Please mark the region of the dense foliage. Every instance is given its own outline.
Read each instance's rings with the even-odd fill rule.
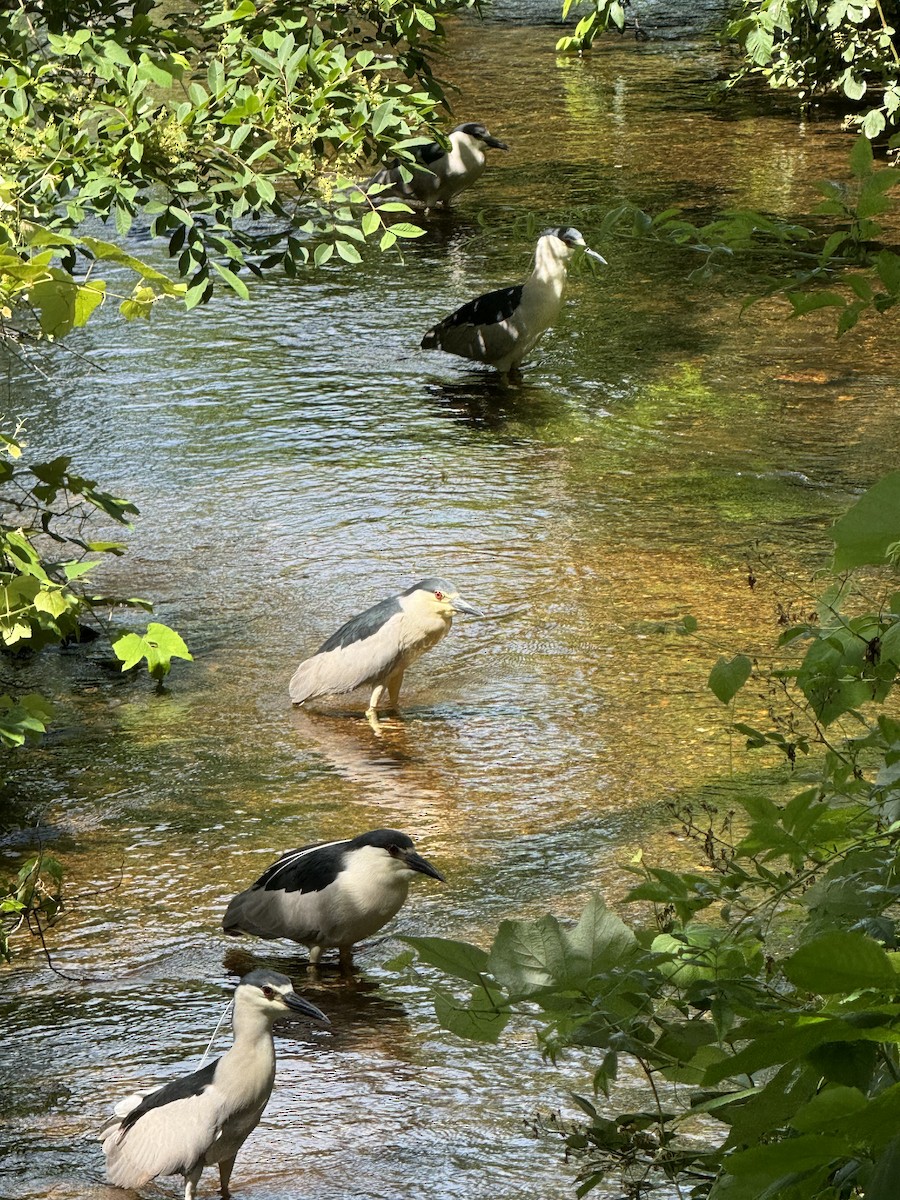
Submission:
[[[384,248],[422,231],[407,223],[388,224],[371,202],[351,209],[340,191],[363,162],[388,154],[407,160],[422,125],[432,120],[444,96],[424,50],[429,39],[441,32],[441,19],[469,0],[360,0],[357,4],[319,3],[299,8],[281,0],[243,0],[230,10],[218,0],[191,0],[182,4],[86,0],[70,3],[17,0],[0,19],[0,332],[21,342],[24,332],[11,324],[16,303],[33,306],[44,335],[58,336],[87,320],[108,289],[99,264],[111,260],[131,276],[121,307],[126,317],[146,316],[161,295],[181,299],[188,308],[209,299],[217,282],[245,296],[240,270],[281,267],[290,274],[310,259],[321,265],[335,253],[348,262],[360,261],[359,245],[374,239]],[[136,223],[165,242],[179,283],[172,281],[138,257],[79,230],[91,218],[112,222],[121,237]]]
[[[138,513],[134,505],[99,488],[96,482],[79,475],[65,456],[42,462],[25,463],[21,430],[15,436],[0,434],[0,652],[8,660],[32,655],[49,645],[65,644],[105,634],[126,670],[145,660],[150,674],[158,680],[167,675],[173,657],[191,659],[185,644],[178,634],[162,624],[151,623],[143,633],[124,631],[109,621],[115,609],[153,609],[148,601],[93,592],[87,585],[87,575],[108,555],[122,555],[126,547],[120,542],[92,538],[90,528],[93,515],[101,513],[118,525],[127,525],[130,516]],[[43,731],[51,709],[44,696],[18,693],[6,681],[7,693],[0,696],[0,744],[14,746]]]
[[[864,1195],[867,1200],[894,1200],[900,1178],[900,878],[900,723],[886,705],[900,670],[900,592],[894,591],[900,551],[900,476],[897,471],[873,488],[835,525],[834,579],[811,616],[780,631],[781,662],[764,667],[743,655],[714,664],[709,683],[719,700],[733,706],[744,689],[753,712],[768,709],[769,723],[736,719],[733,728],[750,748],[767,749],[792,765],[804,760],[788,801],[776,801],[761,787],[750,790],[733,813],[685,803],[678,809],[684,832],[698,840],[699,869],[678,872],[635,860],[629,868],[640,878],[628,897],[638,914],[629,925],[594,897],[573,929],[549,915],[535,921],[503,921],[490,950],[441,938],[409,939],[421,959],[469,989],[439,985],[434,1006],[441,1025],[461,1036],[495,1042],[514,1014],[537,1017],[543,1048],[552,1056],[574,1047],[594,1053],[593,1095],[576,1098],[588,1121],[567,1128],[568,1146],[583,1162],[580,1196],[605,1181],[633,1200],[655,1195],[729,1200],[833,1200]],[[633,1107],[640,1077],[649,1103]]]
[[[875,0],[871,4],[853,0],[744,0],[740,14],[726,26],[725,34],[741,47],[745,61],[734,82],[750,75],[760,75],[773,87],[792,89],[804,105],[829,97],[853,114],[851,118],[870,139],[897,128],[900,118],[900,59],[897,48],[897,24],[900,8],[896,0]]]
[[[721,27],[722,38],[740,49],[743,61],[729,81],[730,87],[751,76],[761,76],[774,88],[790,89],[804,108],[826,98],[848,114],[847,120],[871,140],[900,127],[900,64],[896,25],[900,10],[896,0],[874,0],[873,4],[852,0],[743,0],[738,12]],[[623,32],[630,28],[639,39],[648,36],[625,0],[563,0],[563,17],[573,9],[588,8],[571,33],[558,40],[557,50],[583,52],[589,50],[598,36],[610,28]]]
[[[0,885],[0,959],[9,961],[11,957],[10,939],[23,928],[43,943],[45,928],[53,922],[63,908],[62,893],[63,871],[59,861],[42,851],[22,864],[15,881]]]

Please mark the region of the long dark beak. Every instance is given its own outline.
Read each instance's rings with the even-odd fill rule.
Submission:
[[[585,247],[585,253],[586,255],[595,259],[604,265],[608,265],[607,260],[600,254],[589,247]]]
[[[403,857],[407,866],[411,869],[433,878],[441,882],[446,882],[445,877],[431,864],[424,858],[414,851],[410,850],[405,853]]]
[[[321,1021],[326,1024],[330,1024],[329,1019],[315,1006],[301,997],[293,991],[282,995],[282,998],[289,1009],[293,1011],[313,1018]]]
[[[482,611],[469,603],[458,596],[454,596],[449,600],[455,612],[461,612],[480,617],[485,615]]]
[[[489,134],[482,138],[482,139],[485,144],[490,147],[505,151],[509,151],[509,146],[503,142]]]

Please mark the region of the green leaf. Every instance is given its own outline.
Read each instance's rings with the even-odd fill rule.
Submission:
[[[92,314],[103,301],[106,290],[106,281],[98,280],[88,284],[80,286],[76,289],[73,322],[75,327],[80,327],[86,324]]]
[[[900,470],[887,474],[868,490],[831,528],[830,534],[836,545],[833,564],[834,572],[841,572],[854,567],[870,564],[884,564],[888,559],[887,548],[900,539]]]
[[[394,105],[392,101],[386,101],[377,108],[372,115],[371,122],[371,128],[373,136],[378,137],[392,118],[394,111]]]
[[[788,1172],[792,1173],[830,1164],[852,1153],[852,1146],[836,1136],[802,1135],[728,1155],[725,1161],[725,1167],[728,1172],[738,1177],[749,1175],[764,1175],[767,1180],[773,1181]]]
[[[865,1200],[896,1200],[898,1193],[898,1181],[900,1181],[900,1134],[889,1142],[875,1164],[865,1190]]]
[[[408,223],[400,222],[392,225],[390,228],[395,237],[412,238],[417,238],[425,235],[426,229]]]
[[[824,995],[838,993],[853,993],[861,989],[872,988],[894,990],[898,987],[898,977],[885,950],[876,942],[860,933],[835,931],[805,944],[786,960],[783,970],[787,978],[798,987]]]
[[[249,298],[249,291],[247,285],[231,270],[212,260],[212,265],[215,270],[228,285],[240,298],[245,300]]]
[[[602,969],[608,969],[625,961],[637,951],[637,940],[632,930],[617,916],[608,910],[602,896],[596,894],[587,904],[575,928],[566,934],[566,971],[569,983],[574,975],[584,983]]]
[[[861,135],[855,139],[850,155],[850,167],[854,176],[861,179],[870,174],[872,170],[874,157],[871,144],[867,137]],[[850,98],[859,99],[865,91],[865,85],[863,84],[857,95]]]
[[[508,920],[501,923],[489,956],[490,973],[507,989],[511,996],[527,997],[545,988],[555,980],[564,977],[566,954],[565,938],[557,920],[549,914],[534,922]]]
[[[113,651],[122,662],[122,672],[131,669],[144,659],[147,660],[148,671],[153,678],[160,679],[169,673],[171,666],[171,659],[176,657],[192,661],[192,656],[182,638],[172,629],[159,623],[150,623],[144,636],[133,633],[123,634],[112,643]]]
[[[861,127],[864,135],[868,139],[873,139],[879,136],[885,128],[886,122],[884,114],[879,109],[873,109],[868,112],[863,120]]]
[[[799,1109],[791,1119],[792,1127],[802,1133],[825,1132],[835,1125],[839,1125],[848,1117],[858,1112],[866,1107],[866,1098],[861,1090],[854,1087],[832,1086],[824,1089]]]
[[[720,657],[710,672],[708,680],[708,686],[717,698],[724,704],[728,704],[748,680],[752,672],[752,661],[745,655],[738,655],[729,661]]]
[[[480,1042],[493,1043],[497,1041],[510,1016],[509,1009],[505,1007],[502,995],[495,989],[485,986],[478,986],[473,992],[468,1003],[463,1003],[447,992],[437,990],[434,1001],[436,1014],[441,1026],[460,1037]]]
[[[349,263],[356,264],[362,261],[359,251],[350,243],[342,241],[336,241],[334,244],[337,252],[340,257]]]
[[[469,943],[434,937],[403,937],[402,940],[414,948],[422,961],[438,968],[447,974],[474,984],[479,984],[489,968],[488,955],[483,949]]]

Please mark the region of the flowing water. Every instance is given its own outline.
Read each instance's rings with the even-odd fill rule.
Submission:
[[[695,853],[671,838],[663,804],[673,794],[727,795],[749,768],[727,739],[725,713],[703,686],[716,656],[772,644],[777,576],[803,586],[827,557],[827,524],[898,455],[895,325],[877,320],[837,343],[824,321],[785,322],[775,302],[739,310],[752,281],[736,273],[714,289],[692,283],[693,256],[622,237],[596,241],[603,214],[626,198],[656,212],[677,202],[707,212],[748,204],[793,217],[814,207],[816,179],[845,176],[848,141],[828,119],[804,123],[765,100],[711,94],[729,63],[703,29],[713,9],[641,7],[649,41],[610,37],[584,60],[556,57],[556,8],[506,0],[484,21],[459,21],[449,57],[458,120],[478,119],[511,144],[459,206],[397,257],[253,285],[252,299],[124,328],[112,317],[79,336],[62,380],[14,379],[10,404],[40,451],[72,453],[78,467],[142,509],[126,559],[105,569],[103,585],[154,598],[158,616],[186,636],[197,662],[176,665],[164,692],[80,648],[43,661],[41,689],[61,697],[55,729],[40,747],[11,757],[3,796],[11,816],[3,860],[11,871],[33,839],[26,816],[40,811],[46,840],[66,863],[70,910],[49,938],[61,979],[26,951],[2,977],[2,1088],[7,1115],[0,1196],[108,1197],[95,1130],[116,1097],[196,1065],[235,978],[252,954],[306,977],[289,945],[227,942],[218,931],[224,904],[284,848],[388,825],[406,829],[449,879],[445,887],[421,878],[390,931],[488,939],[503,917],[575,915],[593,889],[621,899],[635,850],[665,861]],[[400,947],[392,937],[363,951],[356,987],[327,972],[306,993],[332,1017],[329,1030],[289,1028],[278,1038],[279,1072],[273,1103],[236,1164],[236,1194],[278,1200],[570,1197],[574,1172],[552,1138],[532,1136],[527,1121],[590,1085],[588,1063],[542,1066],[529,1028],[515,1028],[495,1050],[464,1044],[437,1030],[426,980],[385,967]],[[386,720],[379,739],[357,712],[293,713],[285,689],[296,662],[349,615],[428,573],[446,576],[488,615],[458,619],[450,636],[406,677],[402,717]],[[417,349],[423,330],[467,297],[525,276],[534,239],[525,214],[544,224],[573,221],[609,260],[608,270],[573,270],[562,316],[518,388],[503,389],[476,367]],[[689,612],[701,622],[694,638],[670,630]],[[154,1194],[179,1195],[171,1178]]]

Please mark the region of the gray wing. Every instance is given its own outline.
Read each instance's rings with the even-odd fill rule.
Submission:
[[[380,620],[374,615],[381,605],[349,622],[322,646],[316,654],[299,665],[290,682],[289,691],[292,702],[298,704],[319,696],[351,692],[364,686],[373,686],[386,678],[397,664],[401,655],[399,627],[404,615],[398,601],[383,601],[383,605],[392,605],[387,620]]]
[[[215,1140],[222,1123],[222,1099],[216,1087],[208,1082],[197,1091],[185,1095],[186,1085],[198,1079],[210,1080],[216,1064],[206,1068],[144,1097],[104,1131],[103,1151],[107,1161],[107,1176],[111,1185],[137,1189],[156,1176],[187,1173],[198,1164]],[[161,1103],[158,1098],[168,1090],[177,1097]]]
[[[231,935],[244,933],[266,938],[288,937],[301,942],[316,939],[319,932],[319,906],[305,897],[323,891],[340,875],[345,866],[345,854],[348,844],[347,839],[335,842],[320,844],[289,851],[269,867],[252,886],[232,899],[223,918],[224,933]]]
[[[254,886],[232,899],[227,908],[223,922],[224,932],[232,936],[242,933],[266,939],[288,938],[301,943],[317,941],[319,936],[318,905],[315,899],[297,892],[289,893]]]

